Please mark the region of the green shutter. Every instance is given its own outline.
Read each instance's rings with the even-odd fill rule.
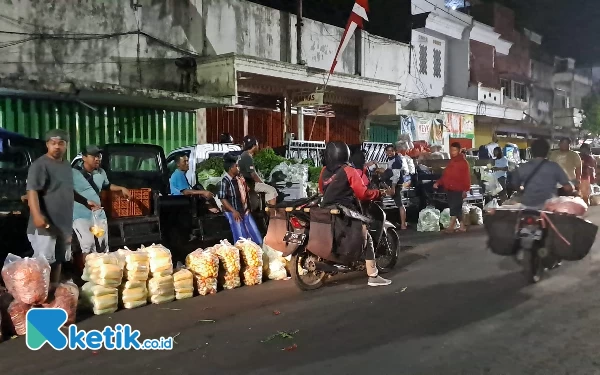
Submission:
[[[92,105],[94,109],[77,102],[73,102],[10,97],[0,97],[0,127],[33,138],[42,139],[49,129],[60,128],[68,131],[71,138],[68,155],[69,160],[74,157],[84,145],[92,144],[103,145],[109,143],[144,143],[161,145],[167,153],[176,148],[196,144],[196,117],[194,112],[178,111],[169,111],[158,109]]]
[[[392,144],[397,142],[398,138],[399,128],[396,126],[392,126],[376,124],[371,123],[369,133],[369,140],[372,142],[383,143],[387,143]]]

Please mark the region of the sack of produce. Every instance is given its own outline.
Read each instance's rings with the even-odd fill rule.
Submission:
[[[262,283],[263,274],[263,270],[262,266],[258,267],[251,267],[245,266],[242,272],[242,280],[244,285],[249,286],[258,285]]]
[[[193,276],[192,272],[186,269],[181,269],[173,275],[174,283],[174,287],[176,295],[176,299],[178,300],[192,297],[193,295],[194,287]]]
[[[263,251],[261,247],[252,241],[248,239],[241,239],[236,242],[235,246],[240,252],[241,258],[244,265],[248,267],[261,268],[262,270],[263,262]]]
[[[273,280],[283,280],[287,278],[287,274],[286,265],[287,261],[283,258],[281,253],[264,244],[263,241],[263,253],[267,259],[263,263],[263,274],[265,274],[268,279]]]
[[[54,299],[43,304],[42,306],[46,308],[61,308],[67,312],[67,317],[66,325],[75,324],[76,320],[76,313],[78,304],[79,290],[77,286],[72,282],[67,282],[59,285],[55,291],[54,295]]]
[[[30,258],[22,258],[13,254],[8,254],[1,272],[4,282],[10,294],[17,300],[28,305],[37,305],[47,301],[50,279],[50,266],[48,262],[44,257]]]
[[[422,232],[440,232],[440,211],[430,206],[420,211],[419,216],[417,227],[417,231]]]
[[[584,216],[587,211],[588,207],[581,197],[569,197],[563,196],[550,199],[546,201],[545,205],[544,210],[553,212],[558,213],[564,213],[577,216]]]
[[[204,278],[217,278],[219,271],[219,259],[215,252],[208,249],[207,250],[197,249],[189,254],[186,258],[186,267],[193,273]]]
[[[218,285],[217,278],[205,278],[195,274],[196,289],[199,295],[204,296],[211,294],[216,294]]]
[[[445,229],[449,227],[451,219],[450,214],[450,210],[451,209],[447,208],[443,210],[440,215],[440,224],[441,224],[443,229]]]
[[[228,241],[221,241],[221,244],[214,246],[213,250],[217,255],[219,259],[220,264],[225,272],[233,274],[239,274],[240,270],[241,270],[240,253],[238,249],[230,244]]]
[[[84,305],[91,308],[96,316],[115,312],[118,308],[118,289],[95,284],[90,281],[82,286],[81,291],[81,300]]]
[[[126,281],[122,286],[120,290],[120,300],[124,308],[129,309],[145,305],[147,303],[148,293],[147,288],[145,282],[141,281]]]
[[[175,298],[174,277],[171,275],[161,277],[151,278],[148,281],[148,291],[149,301],[155,304],[159,304],[173,301]]]
[[[89,281],[95,284],[113,288],[117,288],[121,284],[123,277],[123,269],[125,265],[125,260],[115,253],[93,253],[86,256],[83,281]]]
[[[149,258],[150,272],[155,273],[171,270],[171,275],[173,268],[172,259],[170,251],[165,247],[161,245],[153,245],[139,250],[148,253]]]
[[[13,330],[17,335],[22,336],[26,334],[26,325],[27,327],[26,316],[27,312],[33,307],[21,302],[15,299],[15,300],[11,302],[8,308],[8,313],[12,322]]]
[[[236,273],[224,272],[220,274],[218,279],[219,283],[225,290],[229,290],[241,287],[241,282],[240,273],[238,272]]]
[[[488,211],[493,210],[494,210],[500,207],[500,204],[499,204],[497,199],[495,198],[484,206],[484,210]]]
[[[480,208],[476,206],[472,206],[469,213],[470,220],[472,225],[476,225],[480,226],[483,225],[483,210]]]

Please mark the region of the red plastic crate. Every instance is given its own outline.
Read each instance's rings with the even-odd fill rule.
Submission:
[[[102,205],[109,211],[108,213],[111,218],[120,218],[131,217],[148,216],[151,212],[152,191],[148,188],[142,189],[130,189],[130,199],[128,200],[123,197],[118,193],[114,192],[110,192],[106,198],[107,202]]]

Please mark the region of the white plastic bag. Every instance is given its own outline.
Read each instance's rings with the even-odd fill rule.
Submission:
[[[484,224],[483,217],[483,213],[482,209],[476,206],[472,206],[470,210],[469,215],[470,221],[472,225],[478,225],[480,226]]]
[[[451,209],[447,208],[443,210],[440,215],[440,220],[439,222],[443,229],[445,229],[449,227],[451,219],[450,214],[450,210]]]
[[[440,232],[440,211],[431,206],[422,210],[419,214],[419,218],[417,226],[417,231],[422,232]]]
[[[264,273],[268,279],[273,280],[283,280],[287,278],[286,259],[282,257],[282,253],[275,250],[264,244],[263,241],[263,252],[266,256],[269,262],[264,262],[263,269]]]
[[[489,211],[489,210],[493,210],[499,208],[500,206],[496,198],[494,198],[484,206],[484,210]]]
[[[484,181],[486,193],[492,196],[496,196],[497,195],[504,190],[496,177],[493,172],[488,172],[481,173],[481,177],[482,181]]]

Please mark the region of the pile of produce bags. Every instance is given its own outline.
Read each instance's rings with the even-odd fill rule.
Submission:
[[[18,301],[27,305],[38,305],[44,303],[48,297],[50,278],[50,266],[46,259],[42,257],[32,258],[22,258],[13,254],[8,254],[1,272],[4,282],[10,294]]]
[[[242,271],[242,281],[245,286],[250,286],[262,284],[263,270],[263,251],[261,247],[252,241],[247,239],[241,239],[235,243],[235,247],[239,250],[243,264]]]
[[[84,269],[82,279],[93,283],[97,285],[101,285],[107,287],[116,288],[120,286],[122,281],[124,264],[120,258],[116,254],[110,253],[93,253],[87,255]]]
[[[578,216],[585,216],[588,207],[581,197],[557,197],[548,200],[545,204],[544,210],[553,212],[558,213],[563,213]]]
[[[233,246],[227,241],[220,241],[222,242],[213,248],[219,259],[220,266],[219,279],[219,284],[226,290],[234,289],[241,286],[241,281],[240,277],[241,265],[239,250],[234,246]]]
[[[175,294],[172,259],[170,251],[165,247],[161,245],[153,245],[139,250],[148,254],[151,276],[148,280],[149,301],[154,304],[159,304],[173,301],[175,298]]]
[[[288,162],[284,162],[279,164],[273,168],[270,175],[269,180],[273,182],[282,182],[300,184],[305,188],[308,180],[308,165],[302,164],[289,164]],[[275,178],[282,175],[283,179],[279,178]]]
[[[193,273],[196,284],[197,293],[203,296],[217,293],[217,280],[219,272],[219,257],[210,249],[205,250],[201,249],[197,249],[191,253],[186,257],[186,267]]]
[[[192,272],[186,269],[182,269],[173,274],[174,282],[175,296],[177,300],[185,299],[193,297],[194,289],[193,276]]]
[[[116,252],[123,258],[125,266],[124,279],[120,289],[120,298],[122,306],[127,309],[130,309],[146,305],[148,296],[147,286],[146,284],[149,277],[150,265],[150,259],[148,253],[140,251],[134,251],[123,249]]]
[[[422,232],[440,232],[440,211],[430,206],[420,211],[419,216],[417,227],[417,231]]]

